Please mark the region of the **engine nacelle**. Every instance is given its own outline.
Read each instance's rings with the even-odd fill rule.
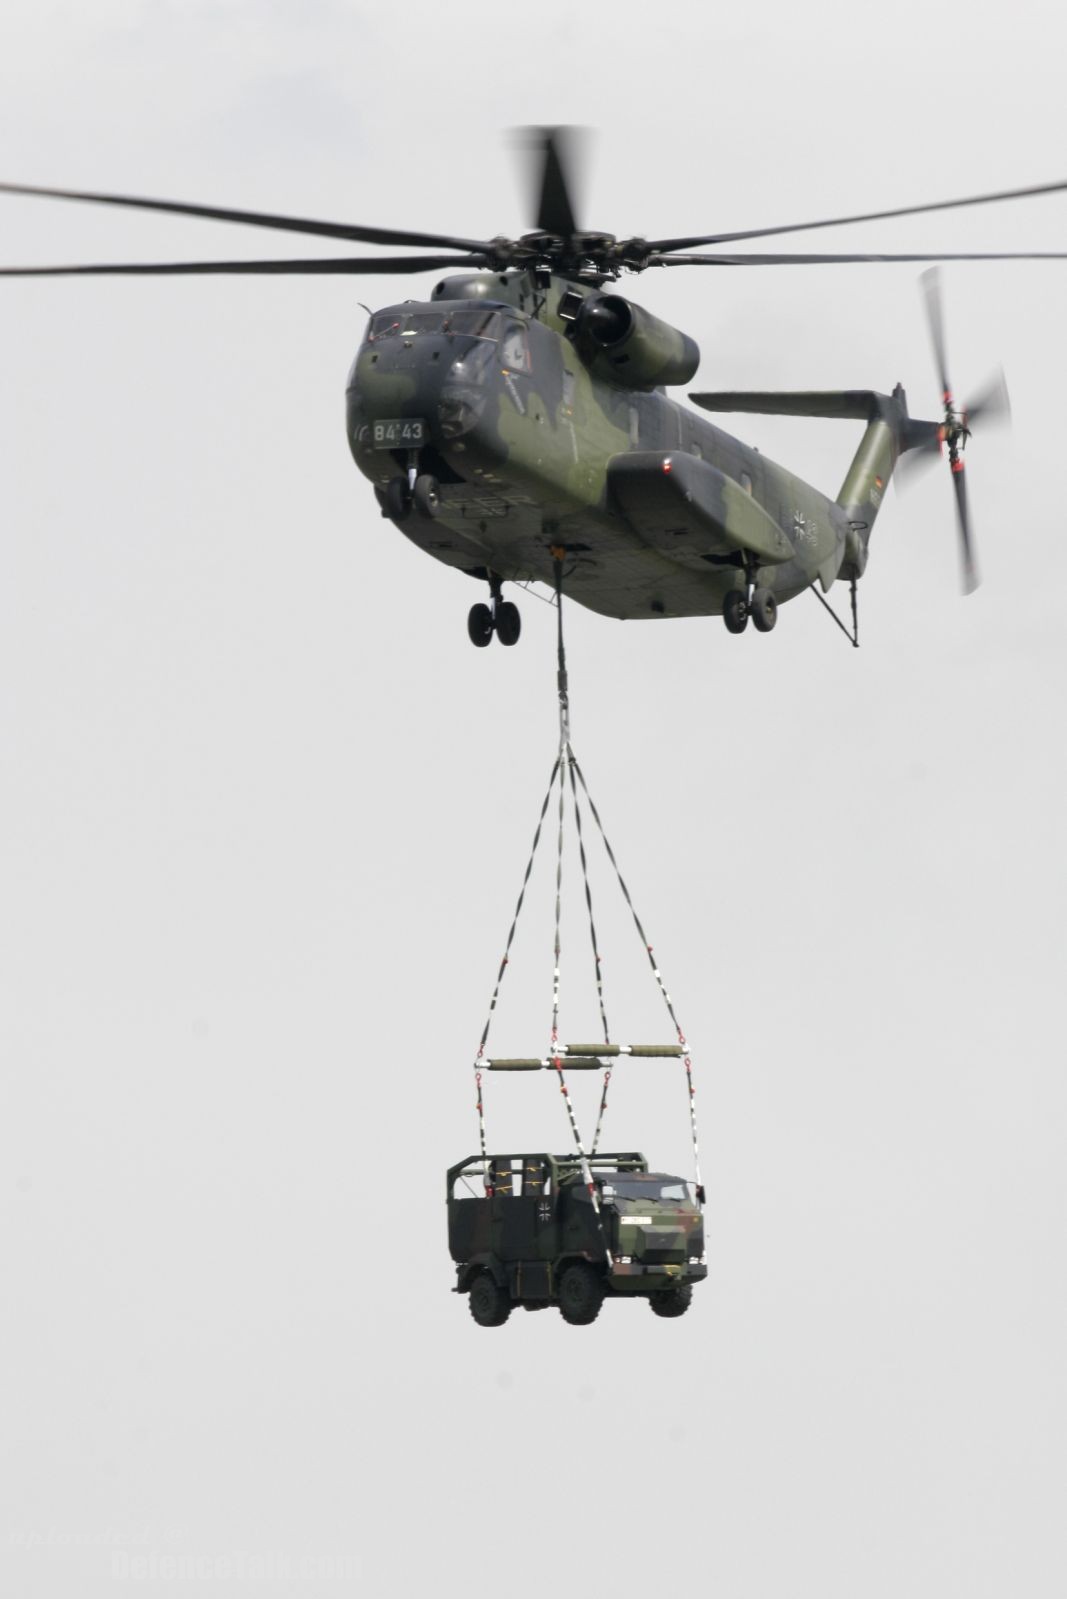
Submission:
[[[688,383],[699,367],[700,351],[694,340],[618,294],[591,294],[585,298],[575,321],[575,340],[592,372],[624,387],[643,389]]]

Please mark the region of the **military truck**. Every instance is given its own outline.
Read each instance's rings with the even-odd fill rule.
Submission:
[[[605,1298],[646,1298],[656,1316],[671,1318],[683,1315],[690,1305],[693,1284],[706,1278],[701,1191],[683,1178],[650,1170],[643,1154],[631,1152],[596,1155],[588,1160],[588,1183],[578,1157],[543,1154],[473,1156],[449,1168],[447,1179],[449,1249],[457,1268],[456,1292],[468,1294],[470,1314],[479,1326],[501,1326],[517,1304],[530,1311],[557,1305],[564,1319],[573,1326],[593,1323]]]

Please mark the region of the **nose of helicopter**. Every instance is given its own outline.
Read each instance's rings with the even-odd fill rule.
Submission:
[[[356,465],[374,481],[390,471],[390,454],[429,447],[444,451],[475,423],[484,405],[484,383],[492,359],[493,341],[456,325],[469,311],[448,318],[439,307],[404,307],[374,317],[349,373],[346,396],[348,440]]]

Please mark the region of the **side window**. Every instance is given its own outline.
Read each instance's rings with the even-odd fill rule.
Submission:
[[[520,373],[530,372],[530,365],[526,331],[522,324],[514,323],[508,326],[500,345],[501,363],[509,372]]]
[[[575,391],[575,378],[573,373],[564,368],[562,378],[562,401],[564,408],[569,411],[573,410]]]
[[[640,441],[640,419],[637,405],[629,404],[629,438],[631,446],[636,447]]]
[[[739,479],[742,489],[748,494],[752,495],[752,480],[749,473],[742,471]]]

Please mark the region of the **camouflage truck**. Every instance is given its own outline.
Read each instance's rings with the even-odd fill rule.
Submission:
[[[701,1193],[686,1179],[649,1170],[645,1156],[635,1152],[597,1155],[589,1160],[592,1185],[585,1182],[578,1157],[541,1154],[473,1156],[449,1168],[447,1179],[449,1249],[457,1269],[456,1292],[468,1294],[470,1314],[480,1326],[502,1326],[517,1303],[531,1311],[557,1304],[565,1321],[575,1326],[594,1322],[606,1297],[646,1299],[658,1317],[679,1317],[689,1308],[693,1283],[706,1278]]]

